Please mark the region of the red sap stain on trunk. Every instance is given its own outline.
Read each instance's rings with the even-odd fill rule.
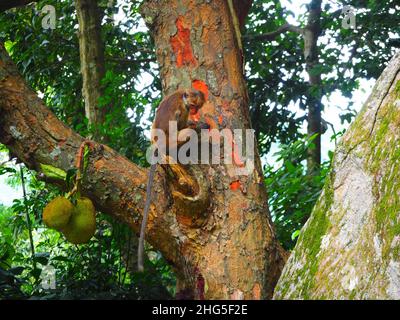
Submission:
[[[203,81],[199,80],[193,80],[192,83],[192,87],[197,90],[202,92],[204,94],[206,102],[208,99],[208,97],[209,93],[207,84]]]
[[[230,183],[230,189],[234,191],[240,189],[241,185],[240,181],[238,180],[236,181],[234,181]]]
[[[177,67],[190,66],[196,66],[197,62],[194,56],[190,40],[190,30],[184,26],[182,17],[180,17],[176,20],[177,34],[170,38],[170,42],[172,49],[175,54],[176,58],[176,63]]]

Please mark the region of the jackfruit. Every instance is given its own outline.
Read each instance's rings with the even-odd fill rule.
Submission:
[[[43,211],[43,222],[50,228],[60,231],[68,224],[74,211],[74,207],[70,200],[62,196],[58,196],[51,201],[47,204]]]
[[[80,244],[88,242],[92,238],[94,234],[96,229],[95,208],[91,200],[83,197],[78,199],[70,220],[68,224],[62,229],[62,232],[65,236],[68,241],[74,244]]]

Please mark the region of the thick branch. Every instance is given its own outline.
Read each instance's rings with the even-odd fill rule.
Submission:
[[[40,171],[40,164],[48,164],[66,171],[74,166],[75,158],[79,148],[84,139],[58,120],[55,116],[26,84],[23,78],[19,74],[16,67],[9,57],[1,43],[0,46],[0,142],[4,144],[22,161],[31,169]],[[94,147],[90,153],[88,171],[81,190],[94,201],[96,208],[115,217],[128,225],[138,234],[145,197],[145,188],[147,180],[147,170],[140,168],[107,146],[94,143]],[[171,197],[167,189],[163,174],[158,170],[154,184],[153,201],[155,205],[151,205],[147,236],[148,241],[163,253],[166,258],[178,268],[183,268],[175,234],[170,233],[176,223],[175,207],[171,207]]]
[[[288,32],[293,32],[298,33],[303,35],[305,30],[300,27],[295,26],[288,23],[286,23],[273,32],[257,35],[248,35],[244,36],[244,39],[248,41],[258,40],[263,41],[271,41],[281,34],[290,31]]]
[[[122,58],[116,57],[112,57],[110,56],[106,58],[106,60],[111,62],[125,65],[132,66],[132,67],[136,65],[136,67],[138,63],[143,63],[152,62],[157,63],[156,58],[151,58],[133,59]]]
[[[2,0],[0,4],[0,12],[3,12],[12,8],[13,8],[26,5],[35,1],[29,0]]]

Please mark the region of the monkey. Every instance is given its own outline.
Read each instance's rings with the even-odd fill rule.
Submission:
[[[197,130],[207,128],[207,124],[203,123],[197,124],[189,119],[189,115],[195,115],[205,102],[205,97],[202,92],[194,89],[189,90],[179,90],[164,98],[161,102],[156,112],[152,127],[152,131],[155,129],[160,129],[165,133],[166,139],[166,152],[172,148],[178,148],[183,144],[179,140],[179,136],[188,128]],[[143,263],[144,247],[144,240],[150,206],[153,183],[156,168],[156,164],[151,164],[149,172],[146,190],[146,198],[140,232],[138,251],[138,269],[141,273],[144,269]],[[169,141],[169,121],[177,121],[177,129],[178,141]],[[157,141],[152,132],[151,139],[151,143],[155,148],[155,152],[160,151],[157,147]]]

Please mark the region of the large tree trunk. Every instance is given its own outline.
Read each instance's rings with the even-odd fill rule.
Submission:
[[[274,299],[400,299],[400,132],[400,52],[392,60],[376,84],[370,97],[355,121],[343,138],[336,152],[332,171],[321,196],[309,220],[303,228],[297,244],[289,259],[275,290]]]
[[[181,256],[191,258],[184,263],[189,267],[185,278],[179,278],[179,288],[186,289],[195,286],[197,297],[216,298],[267,298],[273,288],[274,278],[279,274],[283,259],[270,222],[260,163],[258,160],[253,174],[244,178],[229,175],[229,168],[225,166],[202,166],[198,167],[208,184],[211,205],[189,218],[184,215],[177,215],[179,229],[187,239],[181,239]],[[160,66],[164,93],[168,94],[179,88],[193,87],[203,91],[208,99],[202,110],[202,115],[212,128],[246,129],[250,127],[248,111],[248,96],[242,72],[242,57],[234,24],[235,20],[227,1],[198,2],[186,1],[167,1],[146,1],[141,10],[155,40],[157,57]],[[207,216],[202,226],[193,225],[191,219]],[[207,287],[208,291],[201,289]]]
[[[284,253],[277,241],[270,221],[260,162],[256,154],[255,169],[249,176],[237,176],[230,174],[232,168],[228,165],[207,165],[193,166],[187,169],[193,188],[189,192],[180,188],[179,179],[166,174],[162,168],[158,169],[154,183],[153,204],[150,211],[147,239],[154,247],[158,248],[175,269],[178,277],[180,296],[187,297],[217,299],[261,299],[270,297],[284,263]],[[204,91],[208,99],[201,116],[214,128],[250,128],[247,93],[242,73],[242,60],[233,21],[241,21],[233,18],[227,2],[223,0],[208,2],[181,0],[167,1],[146,1],[142,8],[146,22],[150,25],[156,44],[164,92],[168,93],[180,88],[194,87]],[[5,51],[4,47],[0,45],[0,140],[31,169],[40,170],[40,164],[49,164],[67,170],[73,167],[75,156],[83,139],[57,120],[32,90],[28,88]],[[83,192],[92,198],[99,210],[117,217],[137,232],[140,224],[143,206],[147,171],[136,166],[106,146],[94,143],[90,156],[87,178],[83,183]]]

